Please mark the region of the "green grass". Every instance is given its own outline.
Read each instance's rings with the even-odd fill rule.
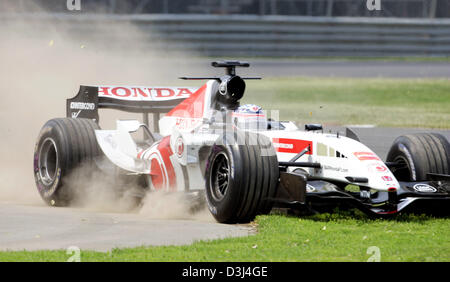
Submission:
[[[446,129],[450,128],[450,79],[397,79],[375,78],[324,78],[302,77],[292,77],[288,78],[265,78],[260,81],[247,81],[247,90],[242,103],[252,103],[261,105],[267,110],[278,110],[280,120],[294,120],[303,123],[317,123],[343,125],[348,124],[374,124],[380,126],[434,128]]]
[[[335,56],[325,57],[322,56],[318,57],[299,57],[299,59],[306,60],[313,60],[336,61],[372,61],[395,62],[450,62],[450,56],[423,57],[419,56],[414,56],[394,57],[396,56],[389,57],[383,56],[385,57],[379,57],[373,56],[375,57],[365,56]]]
[[[256,220],[258,233],[249,237],[231,238],[219,240],[197,242],[191,245],[179,246],[145,247],[122,249],[116,249],[105,253],[81,250],[81,261],[367,261],[374,253],[367,253],[369,247],[375,246],[380,249],[380,261],[450,261],[450,238],[447,233],[450,228],[450,221],[446,219],[421,216],[406,215],[393,220],[371,220],[356,211],[317,215],[300,218],[280,215],[259,216]],[[0,261],[66,261],[69,257],[65,251],[21,251],[17,252],[0,252]]]

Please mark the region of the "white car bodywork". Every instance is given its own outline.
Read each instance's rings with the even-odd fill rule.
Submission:
[[[135,142],[131,134],[146,126],[135,120],[118,120],[116,130],[96,130],[97,141],[104,153],[112,163],[125,170],[133,173],[150,175],[152,186],[156,189],[176,190],[180,191],[205,188],[201,162],[204,157],[200,153],[201,148],[212,145],[220,135],[219,131],[210,129],[224,122],[220,112],[212,107],[219,84],[216,80],[211,80],[167,114],[159,120],[160,133],[163,138],[150,145],[142,147]],[[361,185],[380,191],[395,191],[400,187],[398,182],[384,163],[374,152],[358,141],[343,136],[315,131],[300,131],[292,122],[283,123],[284,130],[266,130],[257,132],[270,138],[277,154],[278,162],[288,162],[300,152],[309,146],[311,150],[299,158],[297,162],[320,162],[321,168],[303,168],[309,175],[324,179],[328,179],[350,184]],[[363,183],[351,182],[348,177],[368,179]],[[293,167],[288,167],[288,172],[299,168]]]

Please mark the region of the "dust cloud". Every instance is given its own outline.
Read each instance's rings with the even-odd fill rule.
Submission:
[[[186,59],[192,54],[186,54],[157,50],[147,43],[151,40],[152,31],[143,30],[131,23],[123,20],[112,22],[82,19],[78,20],[55,18],[45,15],[36,7],[37,14],[21,15],[0,12],[0,106],[0,202],[7,202],[31,205],[45,205],[38,194],[34,181],[32,162],[35,142],[41,128],[48,119],[65,116],[65,101],[76,94],[80,85],[183,85],[176,77],[193,72]],[[107,211],[129,211],[129,203],[108,194],[108,187],[97,182],[89,185],[96,189],[87,189],[82,206]],[[153,210],[166,206],[185,206],[178,197],[158,195],[154,198],[148,197],[144,203],[141,214],[154,217],[158,214]],[[115,118],[142,118],[136,115],[113,111],[101,111],[100,116],[100,126],[105,129],[115,128]],[[176,218],[186,216],[185,210],[181,209],[179,213],[165,213],[164,217]],[[164,46],[164,42],[159,42],[159,46]]]
[[[189,195],[182,193],[173,193],[162,191],[157,191],[149,194],[144,200],[141,208],[139,212],[142,215],[150,218],[167,219],[188,219],[202,221],[215,221],[211,214],[207,209],[204,200],[204,195]]]
[[[86,165],[82,165],[76,169],[64,180],[63,185],[69,187],[68,191],[71,191],[71,207],[82,208],[90,211],[101,212],[122,212],[135,213],[147,218],[158,219],[187,219],[201,221],[214,221],[214,219],[206,207],[205,196],[202,190],[192,193],[159,191],[143,189],[142,185],[135,176],[127,179],[123,179],[123,175],[117,179],[117,175],[99,170],[92,170],[92,166]]]

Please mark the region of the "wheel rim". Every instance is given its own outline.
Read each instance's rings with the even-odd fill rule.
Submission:
[[[412,180],[411,169],[409,163],[406,158],[402,157],[404,156],[399,156],[395,158],[394,162],[395,162],[402,166],[400,166],[396,168],[395,173],[397,179],[400,180],[406,181],[410,181]]]
[[[217,201],[219,201],[223,199],[228,190],[230,175],[230,171],[229,162],[228,158],[226,154],[220,151],[215,157],[212,163],[212,169],[210,179],[210,184],[212,197]]]
[[[58,162],[59,162],[58,157],[57,148],[54,140],[50,138],[46,138],[43,142],[39,152],[39,174],[42,181],[45,185],[49,185],[53,183],[55,179],[57,174]]]

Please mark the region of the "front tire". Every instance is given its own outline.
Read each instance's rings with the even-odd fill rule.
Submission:
[[[395,162],[403,165],[393,171],[394,176],[400,181],[423,181],[427,180],[427,173],[450,174],[450,147],[449,143],[445,137],[439,134],[433,133],[417,133],[398,137],[394,142],[389,151],[386,160],[388,162]]]
[[[269,138],[259,134],[251,133],[234,132],[227,134],[219,141],[212,146],[210,155],[207,162],[205,175],[206,181],[206,195],[208,207],[210,211],[217,221],[223,223],[245,223],[251,221],[258,214],[264,214],[270,212],[272,205],[271,199],[275,197],[279,174],[277,156]]]

